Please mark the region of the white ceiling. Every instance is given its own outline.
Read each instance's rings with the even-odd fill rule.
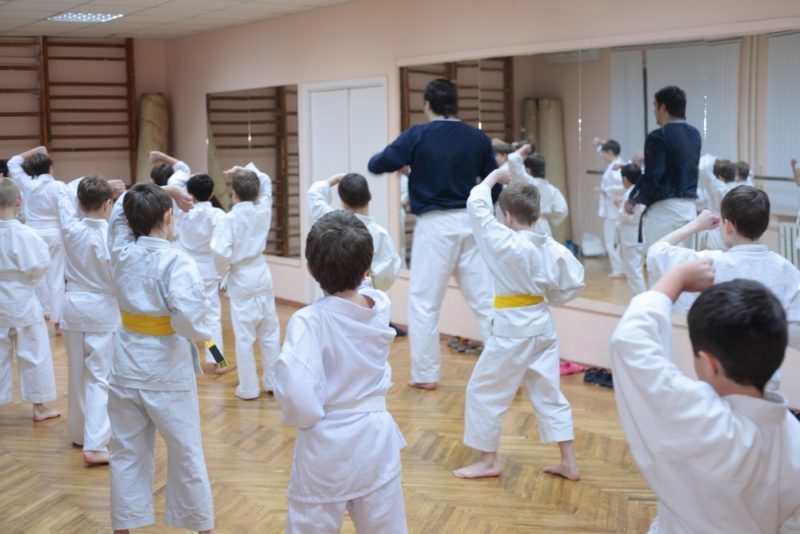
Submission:
[[[256,21],[345,2],[350,0],[0,0],[0,36],[58,36],[99,38],[112,37],[129,37],[159,39],[168,39]],[[63,12],[123,13],[124,17],[105,23],[94,23],[54,22],[45,19]]]

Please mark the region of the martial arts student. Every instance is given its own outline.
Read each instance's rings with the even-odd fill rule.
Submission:
[[[738,278],[757,280],[763,283],[776,295],[783,305],[787,316],[790,346],[800,351],[800,271],[784,257],[768,249],[767,245],[759,243],[759,239],[768,228],[770,215],[770,203],[766,192],[750,186],[740,185],[726,194],[722,201],[720,218],[705,210],[696,220],[669,234],[652,246],[647,256],[648,272],[652,280],[657,280],[673,266],[698,259],[712,259],[715,270],[715,279],[717,283]],[[729,249],[725,252],[717,250],[696,251],[675,245],[694,233],[719,228],[725,244]],[[686,312],[696,296],[685,292],[675,305],[676,310]],[[780,377],[778,372],[766,386],[769,391],[778,390]]]
[[[56,400],[56,387],[49,338],[41,304],[36,295],[35,286],[44,277],[50,262],[48,245],[35,231],[17,220],[17,213],[22,207],[22,198],[20,190],[10,178],[0,178],[0,404],[13,403],[13,356],[16,351],[21,401],[33,403],[33,420],[37,422],[60,416],[58,412],[48,409],[43,403]]]
[[[64,277],[65,255],[59,225],[59,209],[58,205],[59,191],[66,187],[64,183],[54,179],[52,175],[53,163],[45,147],[39,146],[13,157],[7,162],[11,177],[20,189],[25,200],[24,205],[25,223],[32,228],[48,245],[50,261],[45,280],[37,285],[37,295],[43,305],[45,314],[54,325],[56,335],[61,335],[61,323],[65,286]]]
[[[603,221],[603,238],[611,268],[610,278],[621,278],[625,276],[621,258],[621,253],[616,242],[618,220],[619,222],[619,203],[625,189],[620,175],[619,166],[625,162],[620,158],[621,148],[620,143],[612,139],[604,141],[596,137],[593,142],[602,159],[606,165],[598,190],[599,194],[598,200],[599,204],[598,215]]]
[[[181,183],[185,184],[191,174],[191,170],[186,163],[174,157],[159,151],[151,151],[149,154],[149,162],[156,164],[151,168],[150,178],[151,182],[159,186],[163,186],[168,184],[175,185],[176,178]]]
[[[456,116],[458,109],[458,95],[455,85],[447,79],[435,79],[428,84],[423,96],[427,124],[410,127],[381,152],[370,158],[368,169],[375,174],[394,172],[410,164],[409,187],[411,210],[417,217],[414,230],[409,293],[409,341],[411,361],[411,386],[431,390],[436,388],[440,379],[441,354],[438,324],[441,306],[450,276],[454,276],[465,299],[477,318],[483,341],[488,338],[492,288],[485,263],[478,252],[466,212],[466,200],[478,177],[486,177],[496,166],[490,140],[483,132],[460,121]],[[495,200],[501,191],[499,185],[493,193]]]
[[[707,208],[711,213],[719,214],[722,199],[731,189],[743,184],[737,178],[737,169],[736,164],[728,160],[717,158],[709,154],[706,154],[701,157],[699,167],[699,177],[702,185],[705,189],[708,201]]]
[[[72,443],[83,446],[83,459],[89,465],[108,464],[108,444],[111,432],[108,414],[108,375],[115,348],[115,334],[120,323],[119,311],[111,273],[111,259],[108,247],[108,220],[113,204],[113,188],[105,179],[93,176],[81,178],[77,186],[77,207],[70,191],[65,188],[60,194],[59,207],[60,226],[66,254],[66,289],[63,317],[64,343],[68,358],[68,433]]]
[[[743,160],[739,160],[734,164],[736,168],[736,181],[742,183],[753,186],[753,175],[749,164]]]
[[[470,378],[466,394],[464,444],[482,452],[476,463],[454,471],[454,475],[461,478],[500,476],[501,468],[497,453],[499,447],[504,417],[520,386],[524,384],[535,413],[542,442],[558,442],[562,463],[543,470],[574,481],[580,478],[573,449],[572,409],[560,390],[558,341],[547,303],[561,304],[575,298],[584,286],[584,269],[572,253],[548,236],[533,231],[539,212],[539,193],[537,187],[523,183],[514,183],[501,193],[499,201],[504,213],[505,225],[495,219],[490,191],[499,181],[510,182],[510,174],[497,169],[471,191],[467,204],[471,225],[479,249],[491,272],[495,290],[490,336]]]
[[[643,274],[643,264],[642,251],[643,245],[638,238],[638,234],[642,212],[644,211],[644,206],[640,204],[635,205],[633,213],[629,213],[624,209],[624,205],[627,201],[636,182],[641,175],[640,167],[632,162],[625,165],[619,170],[625,190],[616,207],[619,214],[616,239],[621,261],[622,271],[629,289],[632,296],[642,293],[645,289]]]
[[[698,169],[702,140],[699,131],[687,123],[685,117],[686,93],[677,86],[669,86],[655,92],[653,106],[656,122],[661,127],[649,133],[645,141],[643,173],[625,205],[628,212],[632,213],[636,203],[646,205],[642,225],[645,250],[662,237],[694,219],[697,213],[696,204],[698,181]]]
[[[765,384],[782,363],[787,343],[787,318],[778,297],[757,281],[739,279],[714,285],[715,275],[711,260],[684,263],[670,270],[650,290],[632,299],[612,338],[611,347],[615,394],[618,413],[635,461],[657,498],[657,515],[650,528],[649,533],[769,533],[800,532],[800,427],[782,395],[765,391]],[[688,314],[688,327],[698,381],[684,375],[671,360],[673,303],[685,292],[702,291]]]
[[[284,422],[298,427],[288,490],[288,519],[286,532],[290,534],[326,534],[339,532],[347,509],[358,533],[402,534],[407,532],[401,481],[400,451],[406,443],[386,406],[385,395],[392,385],[389,349],[395,334],[389,326],[390,301],[382,291],[360,285],[371,266],[373,251],[371,234],[353,213],[337,209],[321,217],[312,227],[307,237],[305,254],[309,270],[326,295],[291,316],[280,356],[275,365],[275,394],[282,411]]]
[[[118,199],[113,208],[109,228],[109,238],[114,286],[122,318],[109,377],[109,414],[111,425],[110,455],[112,527],[116,533],[126,533],[131,529],[155,523],[152,500],[156,430],[163,437],[167,448],[167,477],[164,522],[178,527],[210,533],[214,526],[214,506],[203,453],[195,373],[201,371],[194,341],[211,339],[213,327],[209,319],[203,281],[193,259],[170,244],[173,221],[171,196],[181,198],[187,193],[175,186],[159,187],[153,184],[137,184]]]
[[[223,282],[229,298],[232,325],[235,337],[236,356],[239,384],[236,389],[236,395],[242,399],[249,400],[258,398],[260,393],[259,382],[253,350],[253,343],[258,342],[261,349],[263,372],[263,387],[266,392],[274,391],[272,367],[280,352],[280,325],[275,304],[271,274],[264,255],[271,222],[272,204],[272,182],[268,175],[258,170],[252,162],[244,167],[233,167],[224,173],[225,180],[232,185],[231,197],[233,205],[231,211],[225,214],[215,226],[210,245],[212,250],[228,268]]]
[[[395,281],[402,267],[402,260],[396,252],[391,238],[386,230],[367,214],[371,195],[367,181],[362,175],[354,173],[339,173],[325,180],[318,181],[312,184],[307,193],[307,197],[312,223],[335,209],[331,205],[331,189],[337,186],[337,191],[342,204],[342,208],[354,214],[367,228],[373,239],[374,254],[369,273],[369,279],[373,287],[382,291],[387,291]]]
[[[551,184],[545,178],[546,165],[544,157],[539,154],[531,154],[531,145],[524,145],[513,153],[509,155],[508,166],[513,182],[522,181],[533,185],[539,190],[540,210],[539,217],[536,223],[536,231],[552,237],[552,229],[551,224],[557,225],[564,221],[568,214],[568,206],[566,200],[560,190]]]
[[[183,186],[194,200],[194,206],[187,212],[180,212],[175,214],[176,238],[175,244],[192,257],[196,262],[204,283],[206,297],[209,303],[209,317],[214,326],[212,338],[219,350],[224,354],[224,349],[219,288],[221,278],[220,267],[210,246],[214,229],[224,216],[226,212],[213,206],[210,200],[214,191],[214,183],[212,178],[205,174],[196,174],[190,177],[183,172],[176,172],[169,180],[170,184]],[[205,353],[205,363],[214,364],[214,372],[220,374],[226,371],[218,366],[207,347]]]

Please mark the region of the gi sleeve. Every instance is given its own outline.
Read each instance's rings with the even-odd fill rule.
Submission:
[[[494,258],[500,263],[512,263],[516,258],[515,250],[516,232],[498,221],[494,213],[492,205],[491,189],[481,182],[473,188],[467,201],[467,209],[473,232],[481,254]]]
[[[563,304],[572,300],[577,297],[585,286],[584,279],[584,267],[569,250],[563,247],[559,246],[559,253],[555,256],[557,272],[557,285],[547,289],[545,293],[548,302],[554,304]]]
[[[80,183],[81,179],[78,179],[63,187],[59,188],[58,193],[59,221],[62,233],[68,232],[81,218],[76,205],[77,200],[73,193],[73,184]],[[77,186],[75,186],[74,191],[77,191]]]
[[[133,233],[129,227],[127,219],[124,212],[123,205],[124,199],[127,194],[127,191],[118,198],[113,207],[109,223],[108,238],[109,251],[111,254],[112,262],[115,262],[124,248],[135,242],[135,238]]]
[[[402,260],[396,252],[390,236],[381,228],[376,240],[374,235],[374,251],[372,264],[370,269],[373,286],[377,289],[384,291],[388,290],[396,279],[403,264]]]
[[[213,335],[208,312],[210,308],[205,296],[203,281],[194,260],[182,252],[174,258],[167,285],[167,301],[171,314],[171,324],[177,333],[191,340],[200,341],[211,339]]]
[[[326,214],[335,209],[330,205],[331,199],[331,188],[327,181],[322,180],[313,183],[307,191],[307,203],[312,222],[316,221]]]
[[[324,406],[326,395],[326,391],[321,361],[321,348],[316,335],[309,327],[307,318],[294,314],[287,325],[286,335],[280,356],[274,365],[275,381],[275,395],[282,412],[284,423],[304,429],[313,427],[325,414]]]
[[[548,186],[550,190],[552,201],[551,211],[548,217],[549,222],[558,225],[566,219],[569,211],[567,201],[559,189],[553,185],[548,183]]]
[[[187,183],[191,176],[191,170],[185,162],[181,161],[177,161],[173,166],[173,173],[170,177],[167,182],[168,185],[174,185],[185,188]]]
[[[24,191],[29,189],[28,185],[29,185],[33,178],[25,172],[23,168],[24,158],[20,155],[16,155],[8,160],[7,165],[10,177],[17,183],[18,187]]]
[[[214,227],[211,240],[209,245],[215,256],[221,260],[223,264],[230,264],[233,253],[233,233],[231,212],[222,216],[217,222]],[[218,264],[218,269],[221,267]]]

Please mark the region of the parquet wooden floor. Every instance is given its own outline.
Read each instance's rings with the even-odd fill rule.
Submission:
[[[389,408],[409,443],[403,454],[403,482],[409,528],[412,533],[572,533],[645,532],[655,513],[655,498],[634,465],[616,414],[612,391],[582,383],[582,374],[564,378],[561,385],[573,408],[577,454],[582,480],[573,483],[541,473],[542,467],[558,461],[557,446],[540,444],[531,405],[519,394],[506,419],[501,447],[504,474],[499,478],[467,481],[454,478],[450,471],[474,459],[476,453],[462,446],[464,390],[476,358],[443,348],[443,379],[439,390],[431,392],[407,388],[408,344],[405,337],[394,341],[391,357],[396,382],[388,398]],[[0,533],[79,533],[110,532],[108,473],[107,467],[86,468],[79,449],[69,443],[66,426],[66,357],[61,338],[52,338],[59,397],[52,405],[64,414],[59,419],[33,425],[30,405],[15,404],[0,406]],[[216,506],[217,532],[224,534],[284,532],[286,510],[286,493],[295,431],[283,425],[274,397],[263,395],[256,401],[241,401],[234,396],[236,372],[220,377],[208,375],[198,378],[205,451]],[[159,522],[163,513],[166,455],[160,438],[157,446],[155,504]],[[226,321],[227,357],[235,361],[230,324]],[[136,532],[165,533],[180,531],[160,524]],[[283,327],[295,308],[278,304]],[[352,524],[346,518],[343,532],[353,532]]]

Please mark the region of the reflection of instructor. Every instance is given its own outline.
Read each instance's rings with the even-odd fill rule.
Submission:
[[[696,218],[695,202],[698,179],[698,168],[701,149],[701,136],[698,130],[685,121],[686,96],[683,90],[675,86],[668,86],[658,91],[654,97],[655,119],[660,128],[648,134],[645,143],[645,168],[642,176],[637,182],[625,207],[626,212],[632,213],[635,204],[643,204],[647,207],[642,220],[643,238],[646,250],[650,244]]]
[[[493,288],[489,272],[478,251],[466,211],[466,200],[479,178],[483,178],[497,167],[489,138],[481,131],[457,120],[458,98],[456,87],[448,80],[438,79],[429,83],[424,94],[424,109],[429,122],[406,130],[390,145],[370,159],[368,169],[375,174],[396,171],[409,164],[411,168],[408,184],[411,210],[417,216],[412,245],[408,319],[411,357],[411,386],[427,389],[436,389],[440,376],[440,343],[438,329],[439,313],[449,277],[454,276],[465,299],[477,317],[484,340],[488,337]],[[500,190],[499,186],[492,191],[495,201]]]

